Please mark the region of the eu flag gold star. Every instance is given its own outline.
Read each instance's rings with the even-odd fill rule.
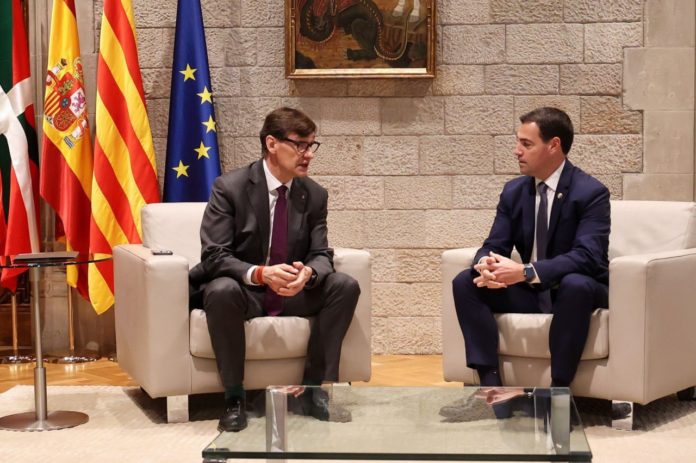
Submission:
[[[187,62],[186,69],[178,72],[184,75],[184,81],[186,81],[189,79],[195,80],[195,78],[194,74],[197,70],[198,69],[191,68],[189,64]]]
[[[211,131],[216,131],[216,124],[212,117],[212,115],[210,115],[208,121],[202,122],[203,125],[207,127],[206,133],[210,132]]]
[[[209,158],[208,152],[211,148],[212,147],[207,147],[203,144],[202,140],[199,147],[194,150],[198,153],[198,159],[200,159],[203,157]]]
[[[171,169],[177,172],[177,178],[178,178],[183,175],[184,176],[188,177],[187,169],[191,166],[186,165],[185,166],[181,160],[180,159],[178,167],[174,167]]]
[[[201,97],[201,104],[205,103],[206,101],[211,103],[212,105],[212,93],[208,91],[207,86],[205,86],[203,92],[201,93],[197,93],[198,96]]]

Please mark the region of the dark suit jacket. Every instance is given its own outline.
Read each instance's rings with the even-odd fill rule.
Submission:
[[[608,284],[608,247],[610,227],[610,198],[607,187],[566,160],[553,201],[549,225],[549,239],[546,259],[533,264],[541,282],[538,289],[546,289],[556,286],[565,275],[572,273],[580,273],[594,278],[601,283]],[[535,178],[525,175],[510,181],[504,186],[497,208],[496,216],[489,235],[475,256],[474,264],[490,251],[509,257],[514,246],[520,254],[523,262],[530,262],[533,245],[535,226]]]
[[[201,228],[202,255],[200,264],[191,269],[190,282],[194,288],[217,277],[228,276],[240,282],[251,266],[265,264],[269,250],[270,218],[268,192],[262,161],[259,160],[246,167],[225,174],[215,179],[210,199],[203,216]],[[326,190],[311,179],[298,177],[293,180],[288,201],[288,263],[300,261],[314,269],[317,275],[312,287],[318,286],[326,275],[333,272],[333,250],[328,247],[327,232],[327,210],[328,194]]]

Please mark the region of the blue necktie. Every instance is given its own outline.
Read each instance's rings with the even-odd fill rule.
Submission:
[[[540,182],[537,187],[540,195],[540,202],[536,220],[536,240],[537,262],[546,259],[546,254],[548,243],[548,204],[547,191],[548,187],[544,182]],[[552,313],[552,303],[549,289],[538,292],[539,307],[543,313]]]

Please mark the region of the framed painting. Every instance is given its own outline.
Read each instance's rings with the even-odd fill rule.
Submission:
[[[285,0],[286,77],[293,79],[314,78],[435,78],[436,18],[436,0]]]

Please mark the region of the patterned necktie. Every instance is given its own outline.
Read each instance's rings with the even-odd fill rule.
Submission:
[[[540,197],[540,202],[536,220],[536,244],[537,262],[546,259],[546,254],[548,242],[548,202],[547,193],[548,187],[544,182],[540,182],[537,187]],[[551,313],[552,309],[552,303],[549,289],[538,292],[539,307],[543,313]]]
[[[282,185],[275,190],[279,193],[274,207],[273,226],[271,240],[269,266],[285,263],[287,256],[288,227],[287,218],[287,204],[286,193],[288,189],[285,185]],[[268,315],[275,316],[283,312],[283,298],[267,287],[264,302],[264,308]]]

